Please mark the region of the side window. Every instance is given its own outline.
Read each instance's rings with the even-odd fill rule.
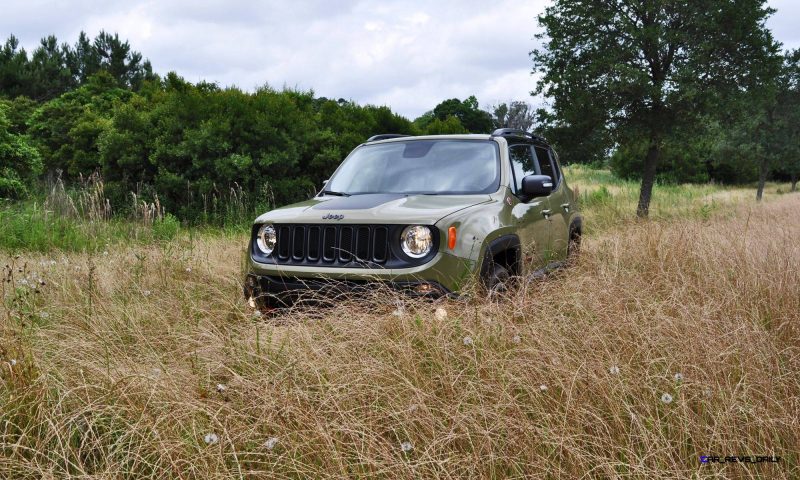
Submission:
[[[536,164],[532,150],[530,145],[521,144],[519,145],[511,145],[509,148],[509,153],[514,179],[513,183],[514,187],[514,192],[517,193],[521,190],[522,181],[523,177],[527,175],[536,174]]]
[[[555,169],[551,160],[548,150],[544,147],[536,146],[535,150],[537,158],[541,171],[541,175],[546,175],[550,176],[553,180],[554,185],[558,183],[559,179],[559,173],[556,168]]]

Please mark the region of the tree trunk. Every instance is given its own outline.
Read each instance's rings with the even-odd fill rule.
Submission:
[[[757,191],[756,200],[760,202],[762,200],[764,188],[768,172],[768,160],[765,155],[760,161],[759,172],[759,177]]]
[[[649,207],[651,199],[653,186],[655,181],[656,172],[660,155],[660,147],[658,137],[654,135],[651,137],[650,144],[645,161],[640,191],[640,195],[637,210],[637,216],[641,218],[646,218],[649,214]]]
[[[796,192],[797,190],[797,188],[798,178],[796,174],[792,174],[790,178],[791,184],[791,192]]]

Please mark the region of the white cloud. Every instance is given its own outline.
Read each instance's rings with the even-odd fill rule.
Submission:
[[[205,80],[252,89],[265,84],[311,89],[318,95],[388,106],[412,119],[445,99],[475,94],[484,106],[517,98],[540,104],[528,94],[535,86],[529,54],[537,45],[534,35],[538,29],[536,17],[549,2],[545,0],[522,2],[499,0],[490,4],[474,0],[411,1],[305,0],[291,2],[232,0],[227,1],[155,0],[49,2],[42,0],[5,0],[0,18],[0,32],[15,33],[30,51],[42,36],[53,33],[62,41],[73,43],[82,29],[93,37],[102,29],[118,33],[153,63],[155,70],[162,74],[173,70],[191,81]],[[778,12],[768,24],[787,47],[800,47],[800,37],[793,22],[800,10],[797,0],[771,0]]]

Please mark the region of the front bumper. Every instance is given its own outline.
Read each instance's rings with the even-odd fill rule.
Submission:
[[[468,280],[474,272],[474,261],[440,252],[429,262],[420,266],[404,269],[378,269],[288,266],[256,262],[248,255],[247,276],[244,289],[244,293],[247,298],[267,298],[271,304],[289,304],[304,296],[314,294],[332,298],[345,294],[369,291],[377,288],[386,287],[415,296],[440,297],[458,291]]]
[[[453,293],[436,282],[377,282],[346,280],[316,279],[304,279],[293,277],[260,276],[249,274],[245,282],[244,293],[245,297],[270,306],[288,306],[300,300],[314,301],[343,299],[355,295],[378,291],[383,288],[388,288],[415,297],[439,298]]]

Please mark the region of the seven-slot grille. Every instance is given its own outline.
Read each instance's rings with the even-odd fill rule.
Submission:
[[[389,227],[380,225],[301,225],[276,225],[277,243],[274,254],[278,263],[289,264],[295,263],[302,264],[310,263],[357,267],[366,264],[385,264],[390,257],[389,238]]]

